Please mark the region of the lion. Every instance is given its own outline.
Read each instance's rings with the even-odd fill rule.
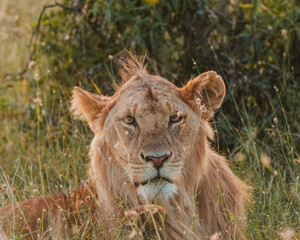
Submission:
[[[90,149],[91,169],[90,174],[96,186],[99,197],[98,204],[102,210],[101,215],[103,219],[111,219],[112,215],[118,216],[118,200],[122,199],[126,207],[130,209],[153,202],[165,209],[166,213],[163,223],[159,217],[155,219],[155,235],[160,238],[177,239],[198,237],[204,239],[215,233],[220,232],[223,239],[243,238],[243,234],[245,214],[245,205],[249,197],[249,187],[242,181],[235,176],[228,166],[226,159],[210,149],[209,140],[213,140],[213,131],[208,122],[222,102],[226,91],[224,81],[215,71],[206,72],[192,79],[184,87],[179,88],[162,77],[149,74],[144,63],[130,52],[128,58],[120,62],[122,67],[120,74],[122,82],[117,87],[115,94],[110,97],[94,95],[75,86],[72,103],[72,111],[83,120],[87,121],[94,134]],[[105,222],[111,228],[116,228],[117,220]]]
[[[214,137],[214,132],[209,123],[216,109],[220,107],[226,92],[224,81],[215,71],[209,71],[189,80],[185,86],[179,88],[166,79],[149,73],[143,59],[139,59],[129,51],[125,60],[120,60],[121,70],[119,71],[121,82],[112,96],[104,96],[88,92],[78,87],[74,88],[72,99],[71,110],[75,116],[87,122],[94,135],[89,151],[90,165],[89,175],[95,187],[93,191],[97,197],[93,198],[97,206],[92,212],[97,221],[101,220],[105,233],[102,238],[114,238],[119,228],[129,233],[130,227],[124,225],[124,216],[138,216],[140,233],[144,239],[207,239],[216,233],[223,239],[244,239],[244,234],[246,211],[245,207],[250,198],[250,187],[236,176],[229,167],[225,158],[217,153],[209,146]],[[51,209],[56,217],[55,223],[68,219],[62,234],[70,237],[73,221],[67,216],[60,217],[58,209],[69,209],[72,204],[68,203],[61,204],[56,198]],[[150,206],[156,207],[158,211],[152,211]]]

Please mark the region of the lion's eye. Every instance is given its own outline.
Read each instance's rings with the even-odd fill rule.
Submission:
[[[126,116],[124,120],[127,124],[135,124],[135,122],[136,122],[134,117],[128,116]]]
[[[180,122],[183,118],[182,115],[176,114],[175,114],[171,116],[170,119],[171,123],[176,123]]]

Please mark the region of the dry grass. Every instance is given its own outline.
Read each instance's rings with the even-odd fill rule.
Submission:
[[[27,48],[29,37],[31,33],[32,27],[32,23],[37,20],[38,13],[39,13],[43,5],[51,1],[49,0],[43,0],[39,1],[35,0],[1,0],[0,5],[0,50],[1,53],[0,58],[0,75],[8,73],[14,73],[18,71],[24,67],[24,61],[26,61],[27,55]]]

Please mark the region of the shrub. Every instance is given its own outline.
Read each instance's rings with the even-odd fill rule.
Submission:
[[[113,84],[116,80],[116,68],[114,61],[109,60],[108,56],[122,57],[124,47],[142,55],[148,50],[150,69],[179,85],[183,84],[188,78],[201,72],[213,69],[219,72],[225,79],[229,90],[223,108],[224,113],[229,117],[229,121],[240,129],[247,126],[240,118],[244,119],[248,117],[240,114],[239,109],[245,109],[249,114],[249,125],[254,121],[266,124],[266,118],[271,119],[278,115],[280,119],[284,118],[281,108],[271,108],[270,101],[279,107],[279,96],[284,104],[285,111],[289,113],[290,119],[300,118],[296,110],[299,105],[299,63],[300,57],[296,49],[300,36],[300,8],[291,1],[265,1],[261,3],[255,1],[251,4],[243,4],[238,1],[199,1],[195,0],[173,1],[92,0],[78,1],[65,0],[64,5],[78,10],[53,10],[43,15],[42,20],[41,36],[38,43],[38,53],[34,57],[38,60],[40,54],[46,55],[53,69],[56,79],[64,86],[71,87],[81,82],[85,88],[93,88],[93,81],[99,87],[102,93],[111,93]],[[223,140],[230,149],[236,148],[236,143],[230,137]],[[257,128],[257,134],[263,139],[266,135],[265,125]],[[292,121],[287,122],[291,129],[295,130],[299,128],[299,122]],[[226,123],[219,125],[222,129],[226,128]],[[297,136],[293,136],[293,140],[299,141]],[[290,94],[290,89],[298,95]]]

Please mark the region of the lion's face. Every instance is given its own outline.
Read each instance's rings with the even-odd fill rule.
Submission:
[[[123,84],[112,97],[105,97],[89,93],[79,88],[74,89],[72,109],[88,122],[95,135],[92,145],[92,152],[101,152],[102,157],[92,157],[92,161],[104,161],[97,171],[111,176],[116,178],[111,187],[117,191],[122,191],[121,184],[130,183],[141,198],[152,199],[157,196],[167,198],[178,193],[194,191],[182,190],[182,186],[188,188],[192,179],[194,183],[201,170],[205,168],[205,162],[201,162],[195,151],[205,147],[210,128],[206,125],[215,110],[222,102],[225,92],[223,80],[214,72],[207,72],[189,81],[187,85],[182,88],[177,87],[165,79],[151,75],[138,63],[134,63],[123,66],[128,73],[123,75]],[[200,155],[205,155],[204,149]],[[110,167],[106,167],[108,160]],[[136,69],[131,71],[130,66]],[[102,187],[106,187],[104,183]]]
[[[181,184],[184,179],[184,173],[190,160],[191,150],[196,141],[193,140],[199,132],[201,120],[183,100],[176,87],[172,84],[161,78],[152,76],[148,76],[146,81],[143,79],[136,79],[129,82],[122,87],[119,92],[118,100],[107,115],[103,127],[103,135],[109,143],[112,143],[111,150],[113,154],[113,160],[122,167],[132,183],[137,187],[138,194],[152,199],[158,193],[167,197],[175,193],[177,189],[177,184]]]

